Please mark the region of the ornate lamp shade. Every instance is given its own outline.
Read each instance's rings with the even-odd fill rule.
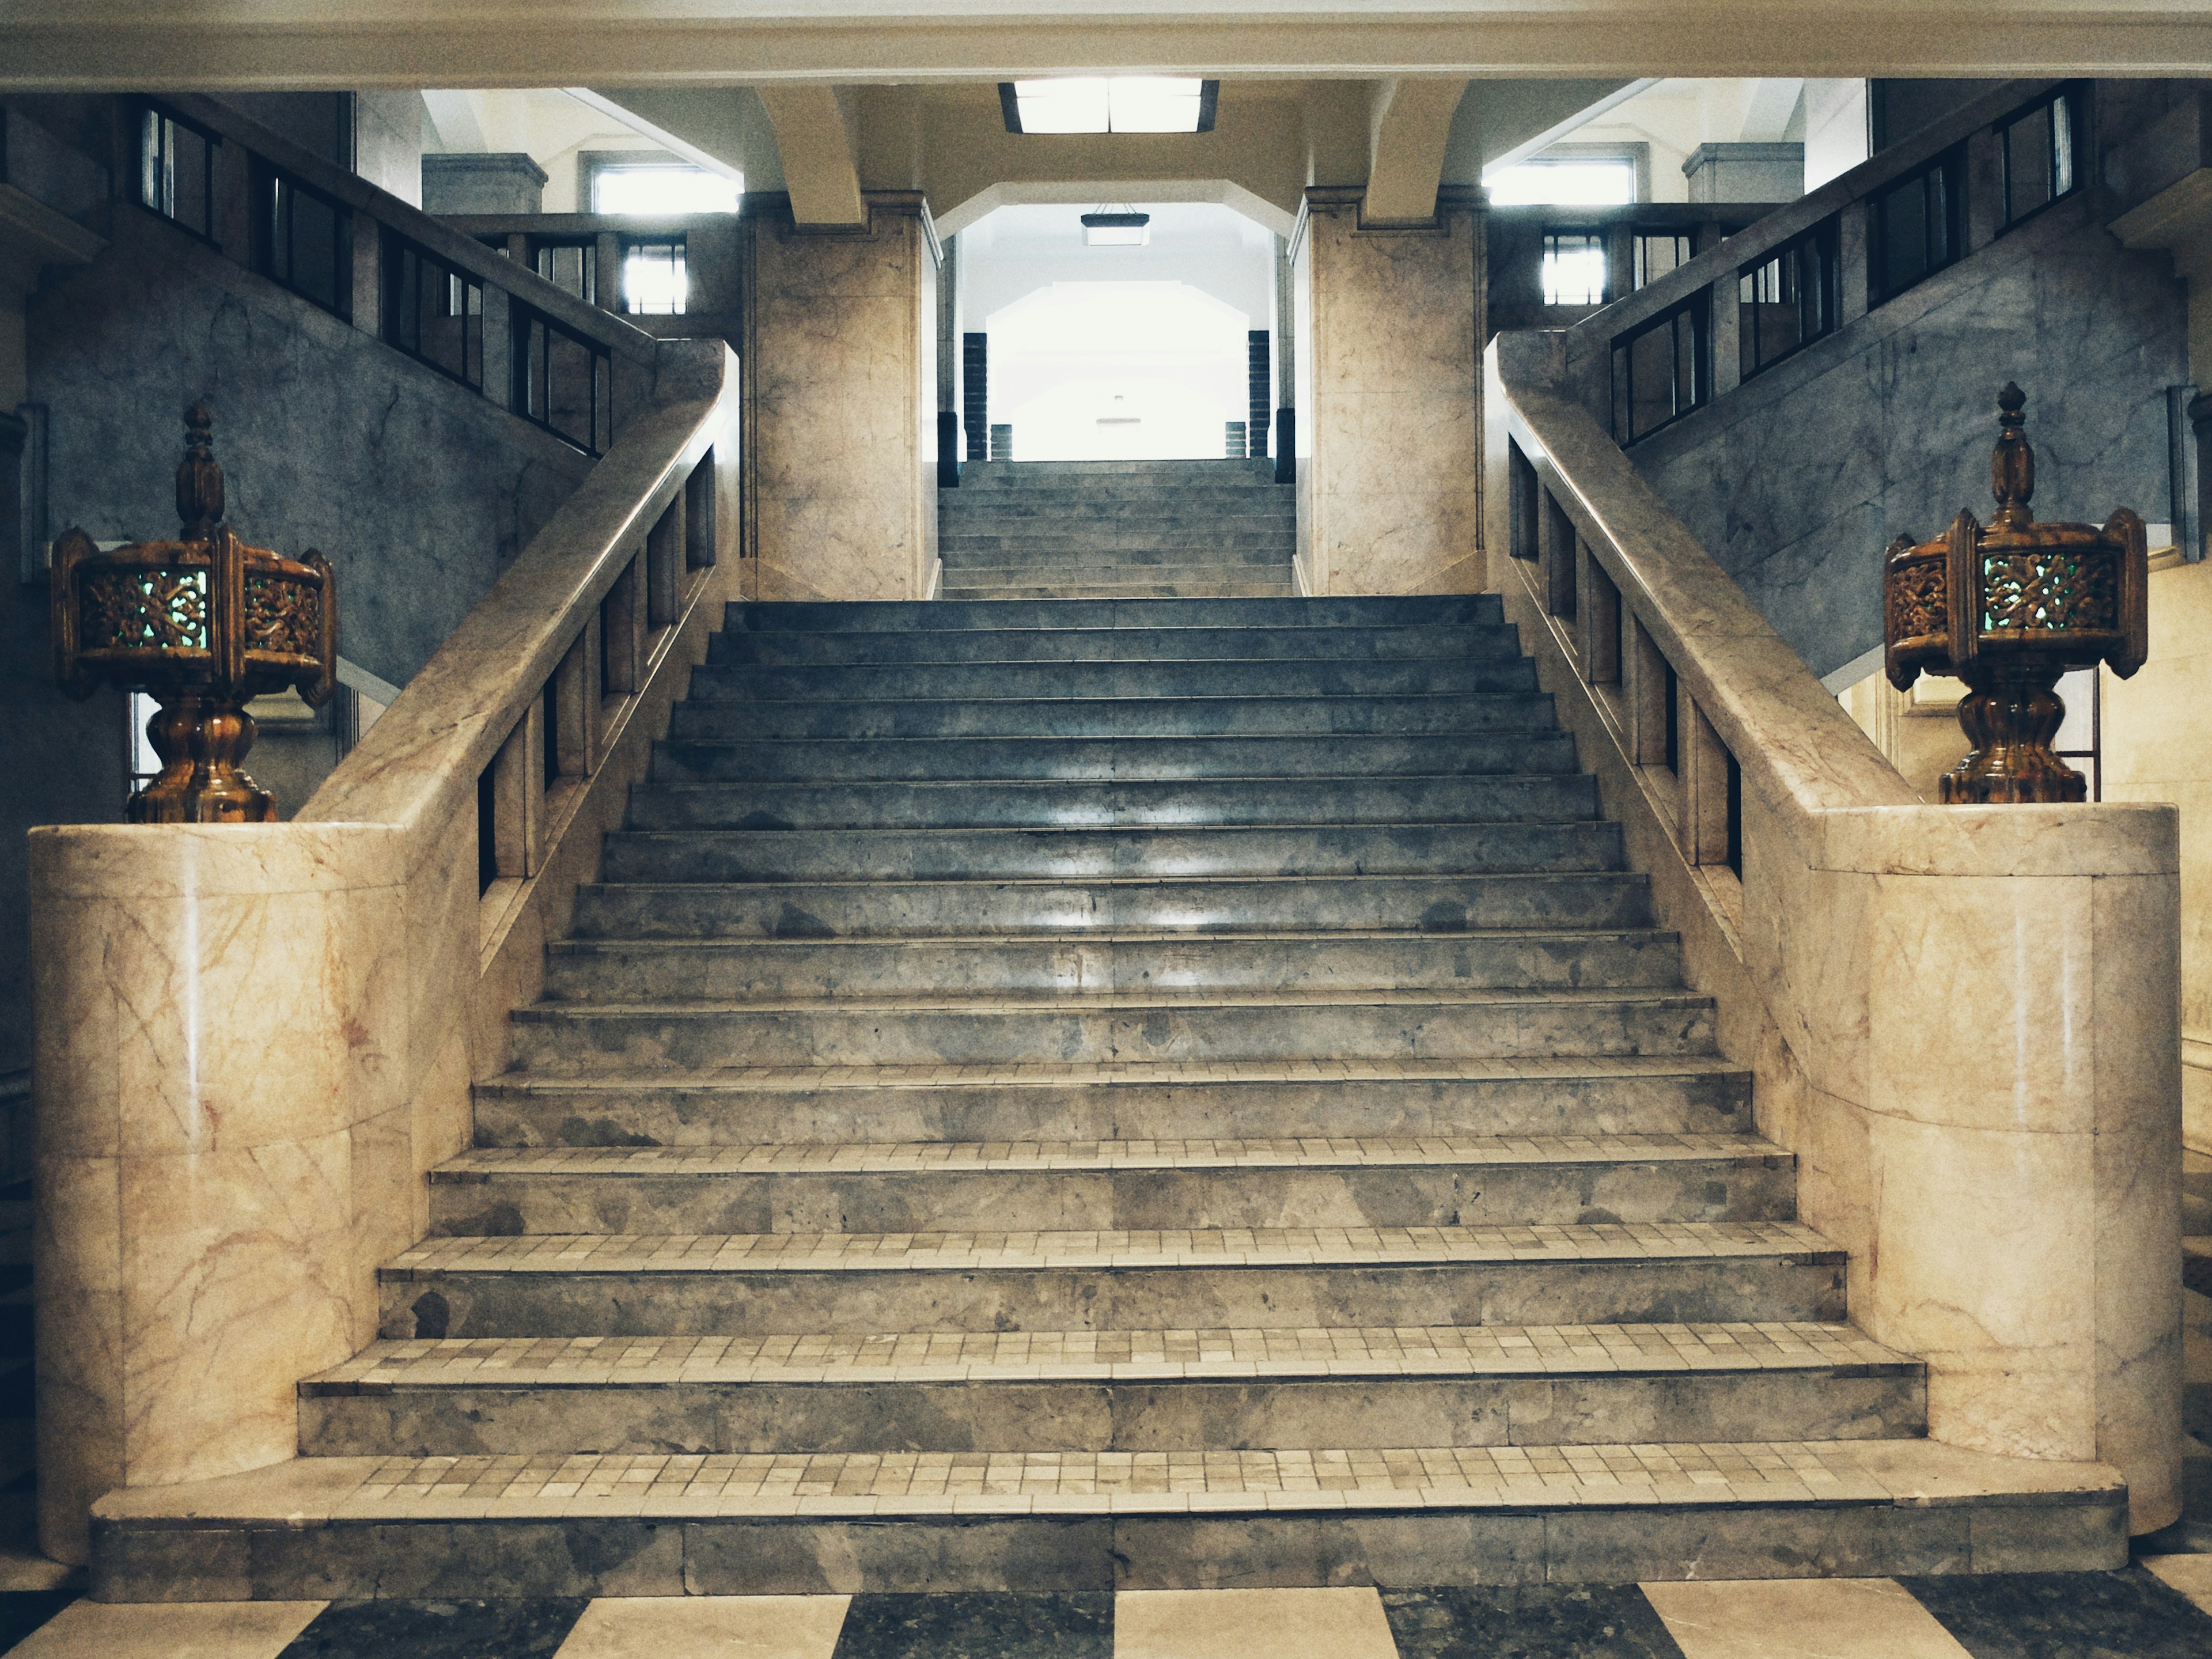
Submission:
[[[81,530],[72,528],[55,544],[52,621],[58,679],[66,694],[82,701],[103,684],[153,695],[163,704],[147,728],[163,769],[128,805],[129,820],[139,823],[274,822],[276,803],[240,769],[256,732],[245,705],[251,698],[294,687],[312,707],[326,703],[335,690],[337,624],[333,573],[324,556],[312,550],[298,561],[246,544],[224,524],[224,476],[211,454],[211,413],[204,402],[186,411],[186,454],[176,474],[179,539],[137,543],[103,551]]]
[[[1887,673],[1893,685],[1905,691],[1923,672],[1957,677],[1969,686],[1958,715],[1972,749],[1940,782],[1942,800],[1957,804],[2070,802],[2085,799],[2087,784],[2050,748],[2065,714],[2054,689],[2061,674],[2104,663],[2124,678],[2133,674],[2147,656],[2147,549],[2143,523],[2131,509],[2119,508],[2104,526],[2035,522],[2028,507],[2034,487],[2033,453],[2023,433],[2024,392],[2008,382],[2000,395],[2000,434],[1992,459],[1992,487],[1999,511],[1986,528],[1963,511],[1942,538],[1921,544],[1900,536],[1887,550],[1883,578]]]

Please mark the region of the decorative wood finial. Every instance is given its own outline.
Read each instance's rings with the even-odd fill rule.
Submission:
[[[176,504],[181,526],[179,539],[188,541],[204,540],[223,520],[225,510],[225,483],[222,469],[213,459],[211,443],[212,409],[205,399],[195,401],[185,412],[186,449],[176,475]]]
[[[2061,674],[2103,663],[2125,678],[2143,664],[2148,648],[2145,528],[2136,513],[2121,507],[2102,526],[2034,520],[2027,505],[2033,493],[2033,453],[2023,433],[2024,392],[2008,381],[1999,395],[2000,433],[1990,465],[1998,513],[1987,528],[1962,511],[1944,536],[1925,544],[1899,536],[1884,555],[1883,581],[1887,669],[1892,684],[1905,691],[1923,672],[1960,678],[1970,688],[1958,711],[1972,750],[1941,781],[1942,799],[1954,804],[2055,803],[2084,800],[2087,783],[2051,748],[2065,712],[2055,689]]]
[[[294,687],[310,705],[320,707],[334,692],[338,628],[333,574],[326,559],[312,550],[297,561],[246,544],[224,522],[224,474],[211,455],[212,410],[202,400],[185,410],[186,447],[174,479],[181,537],[102,550],[81,529],[72,528],[55,542],[51,620],[58,677],[65,693],[82,701],[104,684],[152,694],[163,703],[146,728],[163,769],[127,803],[133,823],[258,823],[275,820],[276,801],[241,769],[257,729],[246,706],[253,697]]]
[[[2025,437],[2023,410],[2027,396],[2016,384],[2008,381],[1998,396],[2000,434],[1992,456],[1992,490],[1999,507],[1991,528],[2024,529],[2034,522],[2028,504],[2034,492],[2034,459],[2033,448]]]

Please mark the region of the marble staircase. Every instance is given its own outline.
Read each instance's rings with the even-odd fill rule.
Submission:
[[[301,1458],[272,1470],[108,1497],[95,1514],[95,1591],[112,1599],[1459,1583],[2112,1567],[2125,1559],[2125,1490],[2100,1465],[2015,1462],[1927,1440],[1924,1369],[1849,1322],[1844,1256],[1796,1218],[1794,1160],[1753,1128],[1748,1074],[1717,1051],[1713,1005],[1695,990],[1494,597],[1052,600],[734,607],[547,967],[543,999],[514,1012],[514,1068],[477,1090],[477,1146],[432,1173],[429,1236],[382,1273],[382,1340],[300,1388]]]
[[[1188,461],[971,462],[965,465],[959,489],[940,491],[939,553],[944,565],[939,597],[945,599],[1056,598],[1289,597],[1297,592],[1292,568],[1297,537],[1294,491],[1274,483],[1271,460],[1218,459]]]

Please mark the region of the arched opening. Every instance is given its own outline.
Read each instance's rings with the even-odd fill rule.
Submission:
[[[1264,415],[1253,431],[1253,389],[1267,386],[1275,297],[1274,233],[1229,207],[1206,203],[1136,204],[1130,210],[1146,217],[1140,245],[1096,246],[1085,239],[1081,215],[1094,204],[1000,206],[959,234],[957,269],[963,337],[983,337],[988,362],[987,419],[1019,460],[1218,459],[1230,453],[1266,454]]]

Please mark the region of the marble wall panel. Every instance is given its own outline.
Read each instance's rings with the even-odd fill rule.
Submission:
[[[792,227],[787,207],[746,204],[749,270],[747,366],[752,523],[748,526],[761,599],[907,600],[923,597],[934,550],[935,494],[924,432],[924,411],[934,411],[934,385],[925,385],[935,339],[930,246],[919,198],[898,192],[870,192],[871,227],[866,234],[800,232]]]
[[[2123,250],[2095,222],[2096,203],[2087,197],[2058,206],[1746,385],[1709,410],[1631,451],[1637,467],[1817,675],[1829,672],[1880,643],[1879,553],[1897,533],[1933,536],[1963,507],[1987,518],[1996,391],[2010,377],[2027,390],[2028,434],[2038,449],[2038,516],[2100,521],[2122,503],[2157,521],[2170,518],[2165,387],[2188,380],[2185,293],[2161,257]]]
[[[1462,591],[1481,580],[1480,374],[1481,215],[1448,198],[1434,230],[1371,230],[1360,226],[1358,192],[1310,191],[1306,227],[1298,253],[1304,289],[1301,380],[1300,463],[1300,550],[1307,580],[1316,592],[1356,593]]]

